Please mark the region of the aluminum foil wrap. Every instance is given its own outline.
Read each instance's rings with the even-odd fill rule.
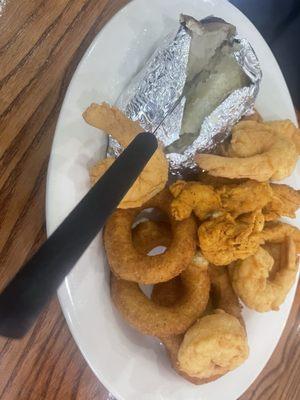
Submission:
[[[131,120],[138,120],[144,129],[154,133],[163,146],[170,163],[170,169],[173,174],[180,174],[185,168],[195,168],[194,157],[196,152],[209,152],[229,135],[232,127],[242,116],[251,112],[258,92],[262,74],[257,57],[248,41],[239,37],[234,26],[217,17],[209,17],[199,21],[183,14],[180,18],[180,27],[176,33],[168,35],[121,95],[116,104]],[[108,154],[119,155],[121,148],[115,140],[110,139]]]

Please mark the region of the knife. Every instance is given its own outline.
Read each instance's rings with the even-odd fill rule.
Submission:
[[[117,159],[103,176],[86,195],[46,241],[36,253],[20,270],[0,295],[0,335],[12,338],[22,338],[31,327],[39,314],[55,293],[62,281],[71,270],[88,246],[104,225],[108,217],[116,208],[137,178],[157,148],[157,141],[154,135],[146,132],[138,135]]]

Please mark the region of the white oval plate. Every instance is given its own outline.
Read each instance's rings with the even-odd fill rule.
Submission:
[[[279,68],[268,46],[249,20],[230,4],[222,0],[135,0],[118,13],[104,28],[95,39],[83,58],[73,78],[66,95],[57,126],[49,168],[47,191],[47,229],[49,235],[89,189],[88,165],[105,156],[106,138],[95,129],[84,123],[81,114],[90,103],[105,101],[114,103],[126,84],[151,53],[158,41],[178,25],[178,17],[181,12],[200,18],[213,14],[235,24],[242,35],[250,40],[260,60],[264,76],[257,107],[266,119],[287,118],[297,122],[289,93]],[[108,279],[108,270],[101,241],[98,236],[59,289],[59,299],[71,331],[81,351],[96,375],[117,399],[134,400],[190,400],[219,399],[226,400],[238,398],[256,378],[273,352],[285,325],[295,293],[295,286],[279,311],[261,314],[244,310],[251,352],[248,360],[243,366],[215,382],[202,386],[194,386],[178,376],[171,368],[163,349],[156,340],[139,334],[127,326],[115,311],[110,301]],[[296,187],[296,172],[290,179],[289,183]]]

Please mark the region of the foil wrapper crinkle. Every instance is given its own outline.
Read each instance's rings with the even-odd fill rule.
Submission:
[[[139,121],[144,130],[153,132],[164,147],[170,166],[171,173],[177,175],[187,168],[191,169],[195,167],[194,158],[195,152],[207,152],[212,150],[215,145],[223,141],[230,133],[232,126],[238,122],[242,116],[250,113],[253,109],[262,76],[258,60],[249,42],[245,39],[239,37],[234,26],[219,18],[211,17],[198,21],[188,16],[181,16],[179,30],[174,34],[168,35],[136,76],[131,81],[119,98],[116,104],[130,119]],[[227,93],[229,87],[221,67],[224,63],[231,71],[230,64],[226,64],[227,59],[237,65],[239,87]],[[184,126],[190,126],[189,121],[185,122],[189,112],[197,123],[197,101],[199,101],[199,125],[193,133],[184,131]],[[121,148],[115,140],[110,138],[108,153],[112,155],[120,155]],[[217,93],[219,80],[224,87],[224,97],[218,104],[218,97],[223,95]],[[209,110],[203,119],[200,115],[203,110]],[[197,99],[197,89],[203,99]],[[212,104],[207,103],[212,99]]]

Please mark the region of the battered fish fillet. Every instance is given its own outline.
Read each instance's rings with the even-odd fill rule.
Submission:
[[[268,183],[262,183],[254,181],[249,181],[236,185],[226,185],[216,190],[221,199],[222,208],[234,216],[255,211],[261,209],[267,205],[271,201],[273,197],[273,193]]]
[[[204,185],[198,182],[189,182],[179,181],[170,186],[170,191],[175,198],[172,202],[171,207],[171,211],[174,218],[179,221],[188,218],[193,212],[200,220],[204,220],[212,213],[221,209],[220,197],[218,195],[214,190],[212,186]]]
[[[212,219],[201,224],[198,233],[200,248],[203,255],[209,262],[215,265],[222,266],[227,265],[236,260],[240,259],[244,259],[255,253],[258,249],[263,240],[259,233],[263,230],[264,222],[264,218],[260,210],[252,213],[243,215],[235,219],[230,214],[226,214],[216,218]]]
[[[270,221],[275,220],[283,216],[294,218],[296,217],[296,212],[300,207],[300,191],[292,188],[287,185],[279,184],[271,184],[272,191],[273,193],[271,201],[263,208],[263,212],[266,221]]]
[[[272,269],[274,265],[274,260],[267,250],[261,247],[257,250],[256,254],[242,261],[237,262],[231,266],[231,277],[233,287],[236,293],[249,308],[261,312],[265,312],[273,310],[278,310],[280,305],[282,304],[295,281],[298,268],[298,263],[295,244],[290,237],[286,237],[283,242],[282,251],[278,260],[279,266],[278,270],[271,276]]]
[[[293,140],[284,135],[277,132],[273,128],[266,124],[253,121],[242,121],[235,126],[232,131],[232,138],[228,153],[229,157],[224,157],[211,154],[198,154],[195,159],[200,168],[208,171],[211,175],[232,178],[247,178],[263,182],[270,179],[279,180],[283,179],[291,174],[296,164],[298,158],[298,154]]]
[[[120,204],[118,208],[134,208],[139,207],[163,189],[168,179],[168,163],[162,149],[158,148],[144,169]],[[138,122],[130,121],[120,110],[105,103],[99,105],[93,103],[83,114],[85,121],[91,125],[109,134],[115,139],[125,148],[134,138],[137,134],[143,131]],[[112,164],[114,160],[113,157],[100,161],[100,162],[91,168],[90,173],[91,180],[93,184],[101,177]]]

